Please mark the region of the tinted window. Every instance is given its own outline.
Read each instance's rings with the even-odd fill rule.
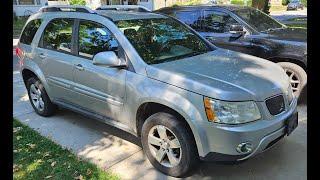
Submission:
[[[115,39],[107,28],[102,25],[88,21],[80,21],[79,30],[79,55],[84,56],[89,58],[93,58],[93,56],[100,52],[107,51],[117,51],[118,47],[118,43],[116,39]]]
[[[235,10],[234,13],[235,13],[247,23],[258,31],[260,32],[267,31],[272,29],[283,28],[283,25],[279,23],[275,20],[269,16],[259,10],[249,8],[251,9],[243,9]]]
[[[177,11],[175,17],[191,27],[196,30],[199,30],[201,27],[201,18],[200,11]]]
[[[228,14],[223,12],[215,11],[204,11],[203,30],[203,31],[208,32],[222,33],[229,32],[230,30],[230,26],[232,25],[239,24]]]
[[[21,36],[20,41],[21,43],[26,44],[31,44],[32,41],[37,31],[41,24],[41,20],[40,19],[36,19],[31,21],[30,21],[25,28]]]
[[[153,19],[146,19],[124,20],[116,22],[116,23],[120,29],[131,43],[144,61],[148,64],[155,64],[170,61],[181,59],[187,57],[193,56],[207,52],[211,50],[207,44],[184,25],[170,18],[155,18]]]
[[[41,47],[48,49],[55,50],[63,52],[67,52],[71,53],[72,45],[72,37],[73,19],[55,19],[50,22],[45,29],[44,32],[42,39],[42,43]]]

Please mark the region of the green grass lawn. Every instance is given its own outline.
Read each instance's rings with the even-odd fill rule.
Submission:
[[[37,132],[13,119],[13,179],[31,179],[54,179],[58,180],[65,179],[113,179],[111,180],[119,179],[119,177],[109,172],[104,171],[93,164],[80,159],[69,151],[56,144],[52,141],[42,136]]]
[[[15,20],[13,20],[13,38],[19,38],[21,32],[27,20],[27,18],[21,17],[20,17]]]

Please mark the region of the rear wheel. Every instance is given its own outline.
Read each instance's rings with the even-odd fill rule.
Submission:
[[[29,99],[31,104],[33,108],[36,112],[38,114],[45,117],[53,115],[56,109],[56,105],[53,104],[49,98],[42,84],[38,78],[32,77],[27,80],[27,87]]]
[[[289,80],[293,91],[296,97],[299,97],[301,91],[307,83],[307,75],[303,68],[296,64],[288,62],[281,62],[279,63],[278,63],[285,71],[288,76],[289,76]]]
[[[193,170],[195,166],[198,162],[198,155],[193,137],[191,132],[189,132],[188,128],[185,123],[180,121],[174,116],[170,114],[162,112],[160,112],[151,116],[147,119],[143,125],[141,137],[143,149],[148,158],[152,165],[160,171],[168,175],[176,177],[181,177],[185,176]]]

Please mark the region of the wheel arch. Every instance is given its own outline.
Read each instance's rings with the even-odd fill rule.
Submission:
[[[51,99],[50,96],[51,92],[50,94],[50,89],[43,73],[39,70],[33,70],[30,68],[26,67],[21,70],[21,74],[25,85],[26,85],[27,81],[30,77],[34,77],[38,78],[43,85],[50,99]]]
[[[289,57],[272,57],[267,59],[269,60],[276,63],[283,62],[290,62],[298,65],[304,69],[306,72],[307,70],[307,65],[303,62],[302,61],[295,58]]]
[[[149,100],[141,103],[137,109],[135,119],[136,117],[136,128],[137,136],[141,137],[141,130],[142,126],[146,119],[152,115],[153,114],[159,112],[167,112],[177,116],[179,121],[184,121],[192,134],[194,140],[197,147],[198,154],[203,157],[205,153],[204,148],[208,145],[206,136],[198,130],[197,124],[192,121],[191,118],[195,118],[197,116],[193,110],[186,111],[178,107],[170,102],[166,101],[159,102],[154,100]],[[186,100],[181,100],[182,103],[187,103]],[[189,115],[193,113],[193,116]],[[197,120],[199,120],[199,116]]]

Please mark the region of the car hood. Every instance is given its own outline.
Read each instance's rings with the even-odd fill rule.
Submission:
[[[292,41],[296,41],[297,43],[304,42],[306,43],[307,41],[307,30],[302,28],[285,28],[283,29],[273,30],[266,32],[265,33],[269,35],[268,38],[279,40]]]
[[[187,58],[169,62],[147,66],[146,70],[148,77],[191,91],[206,96],[222,100],[237,101],[245,101],[247,100],[262,101],[271,96],[286,92],[289,86],[288,78],[282,68],[276,64],[266,60],[257,57],[228,50],[218,48],[217,50],[203,54]]]

